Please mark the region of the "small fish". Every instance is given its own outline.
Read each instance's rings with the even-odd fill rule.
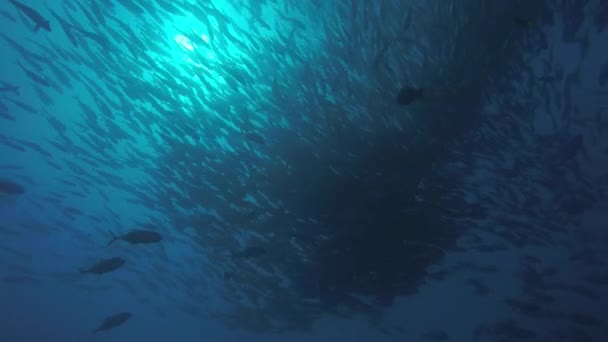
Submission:
[[[122,312],[117,314],[106,317],[103,321],[93,332],[95,334],[99,332],[113,329],[123,324],[132,317],[132,314],[127,312]]]
[[[530,20],[522,17],[520,16],[515,16],[513,19],[514,24],[518,27],[522,29],[530,29],[533,25],[533,21]]]
[[[2,193],[12,195],[20,195],[24,193],[25,192],[25,188],[21,185],[9,180],[4,179],[0,179],[0,193]]]
[[[117,270],[125,264],[125,259],[117,257],[110,258],[101,260],[92,266],[86,269],[81,269],[80,272],[82,274],[88,273],[97,274],[102,274],[111,272]]]
[[[16,18],[14,17],[9,13],[2,10],[0,10],[0,16],[1,16],[13,22],[16,22]]]
[[[162,240],[162,236],[158,233],[154,231],[147,230],[143,230],[135,229],[125,234],[118,236],[112,233],[113,238],[109,241],[108,246],[112,244],[115,240],[121,240],[133,245],[138,244],[146,244],[157,243]]]
[[[16,117],[12,115],[11,114],[4,111],[0,111],[0,117],[1,117],[7,120],[11,121],[15,121],[16,119]]]
[[[253,247],[248,247],[244,249],[241,251],[233,253],[233,257],[236,258],[245,258],[243,259],[257,258],[263,256],[268,252],[265,248],[257,246],[251,246]]]
[[[16,61],[19,68],[23,70],[23,71],[27,76],[29,78],[35,82],[41,85],[47,87],[51,87],[50,83],[37,73],[27,69],[23,66],[20,61]]]
[[[50,22],[46,19],[38,12],[32,8],[15,0],[7,0],[11,3],[23,14],[30,18],[36,25],[34,31],[38,31],[41,28],[49,32],[51,31]]]
[[[8,97],[5,99],[9,101],[12,103],[23,110],[33,114],[37,114],[37,110],[35,108],[28,104],[14,99],[9,97]]]
[[[404,106],[409,105],[413,103],[424,99],[424,90],[420,88],[417,88],[409,86],[403,86],[399,92],[396,99],[398,104]]]
[[[261,145],[265,145],[266,141],[265,141],[264,137],[257,133],[252,131],[242,131],[242,135],[243,133],[247,139],[248,140],[257,144]]]
[[[582,134],[578,134],[569,139],[568,141],[564,146],[561,152],[563,159],[569,160],[574,158],[581,152],[585,152],[584,140]]]
[[[17,95],[20,95],[20,87],[15,85],[2,85],[4,86],[0,86],[0,92],[11,92]]]
[[[602,326],[603,322],[599,319],[588,314],[575,312],[570,315],[570,317],[574,323],[576,323],[583,326],[595,327]]]

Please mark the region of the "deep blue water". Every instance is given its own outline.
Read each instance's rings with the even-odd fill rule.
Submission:
[[[501,1],[177,1],[22,1],[50,21],[51,31],[33,29],[32,21],[7,0],[0,5],[0,179],[23,188],[0,187],[0,341],[605,341],[608,337],[608,240],[605,190],[608,183],[608,4],[604,1]],[[119,240],[107,246],[114,233],[121,236],[137,228],[160,233],[162,242],[133,245]],[[125,265],[104,275],[79,272],[110,256],[125,258]],[[424,89],[424,96],[408,106],[398,105],[395,96],[404,85]],[[124,324],[93,334],[106,317],[122,312],[133,315]]]

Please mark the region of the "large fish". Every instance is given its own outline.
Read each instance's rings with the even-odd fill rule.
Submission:
[[[21,185],[12,181],[5,179],[0,179],[0,193],[10,195],[20,195],[24,193],[25,192],[25,188]]]
[[[122,235],[116,235],[112,233],[113,238],[109,241],[108,246],[117,240],[121,240],[133,245],[138,244],[146,244],[157,243],[162,240],[162,236],[158,233],[154,231],[148,230],[142,230],[136,229]]]
[[[267,252],[267,251],[264,247],[254,246],[250,246],[240,251],[236,252],[233,253],[233,258],[240,258],[247,259],[256,258],[264,256]]]
[[[50,32],[51,30],[50,24],[48,20],[44,18],[41,14],[32,8],[15,0],[7,0],[11,3],[23,14],[31,19],[35,23],[35,27],[34,31],[38,31],[41,27],[45,30]]]
[[[117,314],[106,317],[103,321],[92,333],[98,333],[98,332],[110,330],[119,326],[123,324],[132,317],[132,314],[127,312],[122,312]]]
[[[112,258],[104,259],[99,261],[91,267],[85,269],[81,269],[79,273],[86,274],[84,273],[101,274],[108,273],[117,270],[125,264],[125,259],[118,257],[114,257]]]
[[[398,104],[404,106],[409,105],[420,100],[424,99],[424,93],[423,89],[409,86],[404,86],[399,92],[396,99]]]

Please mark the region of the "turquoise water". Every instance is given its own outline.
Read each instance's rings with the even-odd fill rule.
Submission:
[[[10,2],[0,4],[0,179],[24,188],[0,187],[0,341],[14,341],[386,341],[602,341],[608,334],[604,313],[607,281],[605,215],[606,207],[608,38],[606,4],[601,1],[540,1],[533,3],[502,1],[219,1],[23,1],[50,22],[50,31],[35,28],[32,19]],[[80,272],[111,256],[125,259],[125,265],[101,275]],[[140,228],[162,235],[161,242],[131,244],[126,234]],[[407,107],[397,104],[396,95],[405,85],[425,91]],[[131,313],[129,320],[93,334],[105,319],[122,312]],[[107,245],[115,234],[123,238]]]

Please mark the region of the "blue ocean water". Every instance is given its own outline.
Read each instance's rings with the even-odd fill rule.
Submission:
[[[608,184],[608,3],[602,0],[538,1],[427,0],[337,1],[158,0],[66,1],[6,0],[0,7],[0,341],[605,341],[608,337],[608,280],[605,188]],[[93,265],[118,256],[125,264],[97,273]],[[145,243],[134,232],[159,233],[162,241]],[[130,318],[111,325],[112,317],[126,311]],[[50,30],[35,25],[37,15],[49,22]]]

